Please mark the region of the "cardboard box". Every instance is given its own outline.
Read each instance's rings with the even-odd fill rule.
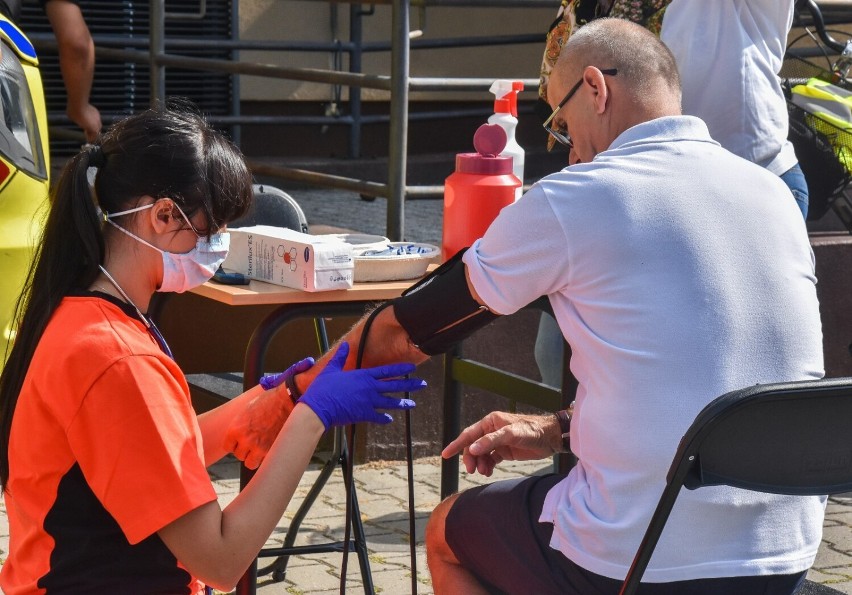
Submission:
[[[251,278],[310,292],[351,288],[353,283],[354,263],[351,244],[338,241],[333,242],[284,228],[263,225],[230,229],[230,247],[229,254],[223,265],[224,270],[241,273]]]

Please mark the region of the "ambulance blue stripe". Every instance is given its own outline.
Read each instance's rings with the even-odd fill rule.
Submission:
[[[0,20],[0,28],[21,53],[34,59],[37,57],[34,47],[28,39],[13,25],[6,21]]]

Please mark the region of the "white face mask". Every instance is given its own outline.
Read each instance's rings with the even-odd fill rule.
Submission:
[[[211,278],[228,255],[230,235],[226,232],[211,234],[209,240],[203,236],[199,236],[189,220],[180,208],[175,204],[178,210],[197,237],[196,247],[186,253],[175,253],[163,251],[111,221],[112,218],[154,207],[155,202],[136,208],[106,215],[107,222],[141,243],[161,253],[163,261],[163,280],[157,291],[182,293],[203,284]]]

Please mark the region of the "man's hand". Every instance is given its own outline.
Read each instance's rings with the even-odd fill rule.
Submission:
[[[561,450],[561,433],[555,416],[522,415],[503,412],[492,412],[476,423],[468,427],[442,451],[442,458],[449,458],[463,452],[463,462],[468,473],[478,472],[483,475],[490,476],[495,466],[503,460],[531,460],[544,458]]]
[[[259,393],[234,419],[228,426],[223,444],[226,452],[231,452],[250,469],[258,468],[278,434],[294,406],[286,387],[280,386]]]

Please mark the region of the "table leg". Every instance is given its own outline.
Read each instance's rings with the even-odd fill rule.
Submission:
[[[293,320],[306,317],[314,318],[331,317],[338,315],[360,315],[371,302],[337,302],[333,303],[304,304],[279,308],[271,313],[259,323],[249,342],[244,363],[244,388],[247,389],[257,384],[263,372],[263,366],[267,350],[272,339],[284,326]],[[372,593],[372,582],[365,542],[360,548],[358,543],[359,535],[362,543],[364,534],[359,511],[353,517],[356,540],[355,546],[359,559],[365,588],[369,585]],[[255,595],[257,588],[257,559],[255,559],[237,584],[236,595]],[[296,547],[290,549],[306,553],[315,553],[319,551],[339,551],[337,544],[330,544],[328,550],[321,547],[307,546],[302,550]],[[241,465],[240,488],[245,487],[255,473]],[[300,524],[311,505],[305,506],[307,500],[298,511]],[[333,465],[341,463],[343,457],[336,455],[330,459]],[[317,328],[318,337],[321,341],[325,338],[324,329]],[[284,551],[272,549],[270,555],[282,555]],[[321,484],[313,498],[315,498],[322,486]],[[348,484],[350,480],[344,477],[344,481]],[[290,537],[290,530],[285,539]],[[323,485],[327,477],[321,481]]]
[[[462,384],[454,379],[452,368],[454,359],[461,356],[461,344],[458,344],[444,355],[444,387],[442,433],[442,449],[458,436],[461,429],[460,425],[462,392]],[[455,493],[458,489],[459,461],[457,456],[441,460],[441,486],[440,495],[443,499]]]
[[[335,468],[340,465],[343,472],[345,489],[351,489],[352,480],[348,472],[348,452],[343,428],[335,428],[333,452],[321,471],[288,527],[283,546],[279,548],[268,548],[260,551],[259,557],[268,557],[279,556],[270,565],[256,572],[255,577],[270,574],[276,583],[286,579],[286,572],[290,556],[299,553],[307,554],[314,553],[342,552],[346,542],[339,542],[306,546],[294,546],[301,524]],[[370,593],[374,591],[364,529],[356,494],[353,490],[352,497],[352,529],[355,537],[350,543],[358,557],[365,592]]]

